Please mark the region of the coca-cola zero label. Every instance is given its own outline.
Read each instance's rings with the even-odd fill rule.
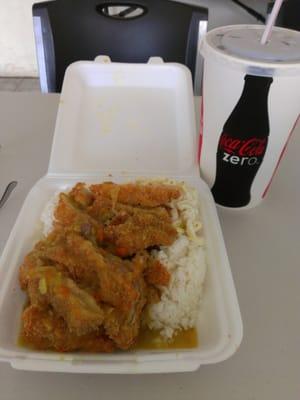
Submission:
[[[262,163],[267,149],[269,132],[268,99],[269,90],[272,83],[273,79],[269,77],[246,75],[244,79],[245,83],[239,99],[224,125],[223,130],[219,138],[216,156],[216,172],[215,181],[212,189],[212,193],[217,203],[230,207],[242,207],[247,205],[251,200],[251,187],[254,179]]]
[[[244,140],[233,137],[224,132],[220,137],[219,146],[223,153],[223,161],[228,162],[234,165],[256,165],[261,163],[262,159],[266,149],[267,143],[267,139],[263,139],[255,137],[249,138]]]

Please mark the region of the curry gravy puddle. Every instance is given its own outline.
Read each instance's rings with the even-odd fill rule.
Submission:
[[[21,329],[21,330],[18,337],[17,342],[17,346],[24,348],[26,348],[32,350],[38,350],[34,347],[35,346],[28,341],[27,341],[26,337],[23,332],[23,329]]]
[[[174,337],[172,341],[166,342],[163,340],[158,331],[153,331],[149,329],[144,329],[141,331],[137,342],[131,350],[158,350],[181,349],[192,349],[197,347],[199,343],[196,327],[185,331],[180,332]],[[35,346],[27,340],[23,332],[22,326],[18,337],[17,344],[18,346],[26,348],[33,350],[38,350]]]
[[[180,349],[190,349],[198,347],[198,336],[196,328],[192,328],[187,330],[179,332],[172,340],[167,342],[163,340],[158,331],[154,331],[149,329],[144,329],[141,331],[137,342],[133,349],[140,350],[157,350]]]

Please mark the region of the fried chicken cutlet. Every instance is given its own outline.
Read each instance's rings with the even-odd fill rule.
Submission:
[[[155,207],[165,205],[175,199],[179,199],[181,192],[179,188],[173,185],[159,184],[149,184],[145,185],[139,184],[116,184],[109,182],[100,184],[91,185],[90,190],[96,198],[101,197],[113,199],[115,203],[120,202],[120,203],[134,206],[149,207]]]
[[[61,352],[77,351],[98,352],[111,352],[115,350],[115,344],[104,333],[103,329],[96,330],[93,332],[80,336],[70,332],[66,323],[63,318],[57,316],[55,312],[49,308],[44,308],[34,305],[30,305],[22,312],[22,319],[23,325],[22,332],[24,340],[28,345],[40,350],[55,350]]]
[[[133,303],[138,299],[139,293],[135,287],[136,280],[140,278],[137,274],[133,273],[129,267],[130,261],[120,259],[109,256],[105,257],[105,251],[96,248],[90,241],[85,239],[77,233],[62,230],[58,230],[49,235],[48,240],[49,245],[44,251],[44,256],[48,259],[59,264],[65,268],[65,272],[75,281],[92,288],[98,289],[98,298],[102,301],[120,309],[127,310],[131,308]]]
[[[66,277],[59,271],[55,268],[46,266],[34,269],[30,273],[30,277],[28,285],[28,293],[31,304],[43,307],[51,306],[58,316],[64,319],[70,332],[79,336],[95,330],[102,325],[104,318],[104,312],[91,295],[78,287],[74,281]]]
[[[26,257],[20,269],[19,278],[21,288],[28,292],[30,305],[23,312],[24,333],[27,339],[36,342],[36,348],[51,349],[62,351],[82,350],[89,351],[112,351],[114,347],[125,350],[130,348],[136,341],[139,333],[143,311],[147,303],[158,302],[160,295],[160,287],[168,285],[171,276],[166,268],[150,255],[149,248],[172,244],[178,234],[173,226],[168,203],[181,195],[180,189],[172,185],[137,185],[133,184],[119,185],[108,183],[89,187],[80,182],[68,193],[61,193],[54,215],[53,231],[44,239],[40,241]]]

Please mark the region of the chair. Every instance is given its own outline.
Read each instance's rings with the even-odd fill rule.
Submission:
[[[168,0],[64,0],[59,0],[33,4],[33,16],[35,37],[41,88],[43,92],[61,92],[65,71],[69,64],[79,60],[92,60],[99,55],[108,55],[114,62],[123,62],[144,63],[152,56],[160,56],[167,62],[177,62],[187,65],[191,71],[195,85],[195,92],[200,92],[201,72],[201,57],[198,50],[198,41],[205,32],[207,27],[208,11],[204,8],[183,4]]]
[[[287,28],[300,31],[300,1],[298,0],[286,0],[283,4],[279,13],[277,21],[277,25]]]

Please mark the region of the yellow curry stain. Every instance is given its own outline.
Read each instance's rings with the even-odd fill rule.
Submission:
[[[178,332],[174,338],[170,341],[165,341],[160,335],[158,331],[154,331],[147,329],[142,330],[139,336],[137,344],[132,348],[138,350],[154,350],[182,349],[190,349],[194,348],[198,346],[198,337],[197,330],[194,328],[179,332]]]
[[[21,327],[21,330],[17,339],[17,344],[20,348],[21,347],[27,348],[31,350],[35,350],[34,346],[26,340],[26,338],[24,334],[23,335],[23,330]]]

